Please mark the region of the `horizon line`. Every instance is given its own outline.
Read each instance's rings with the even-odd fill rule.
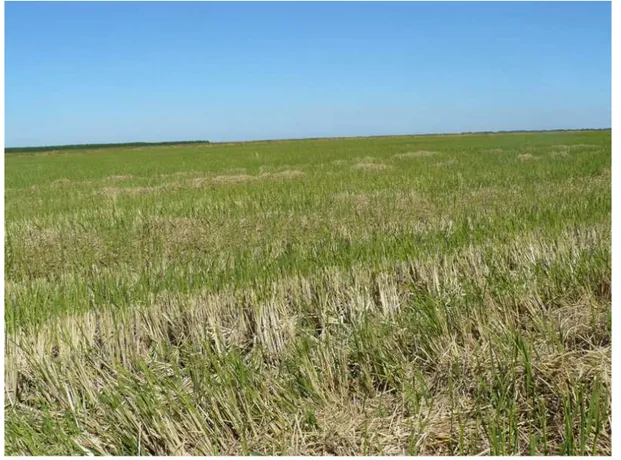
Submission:
[[[613,130],[610,126],[605,128],[564,128],[533,130],[518,129],[512,130],[484,131],[444,132],[426,133],[398,134],[369,135],[351,136],[331,136],[288,138],[219,141],[201,140],[157,141],[139,141],[123,142],[101,143],[65,144],[30,146],[12,147],[4,146],[5,153],[15,152],[40,151],[59,149],[98,149],[131,146],[153,146],[191,144],[205,144],[216,145],[256,143],[326,140],[367,139],[390,137],[416,137],[439,136],[453,136],[479,134],[500,134],[523,133],[554,132],[599,131]]]

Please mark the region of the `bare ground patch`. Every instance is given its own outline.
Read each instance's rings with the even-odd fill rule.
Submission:
[[[134,175],[111,175],[100,179],[78,180],[73,180],[66,178],[57,179],[49,184],[48,186],[54,188],[66,188],[72,186],[77,186],[99,184],[113,182],[120,182],[128,180],[134,179]]]
[[[304,173],[298,170],[285,170],[280,172],[268,173],[264,173],[259,176],[260,178],[271,179],[290,179],[302,176]]]
[[[212,178],[211,180],[214,184],[221,185],[237,184],[251,181],[255,180],[255,176],[244,174],[235,174],[233,175],[220,175]]]
[[[211,178],[207,177],[202,177],[194,179],[190,182],[190,187],[198,188],[205,187],[212,185],[220,186],[231,185],[253,182],[259,180],[267,180],[292,179],[304,175],[303,171],[295,170],[284,170],[284,171],[268,173],[262,173],[258,175],[240,174],[233,174],[219,175]]]
[[[451,160],[453,159],[443,162],[438,162],[433,164],[432,166],[437,168],[450,167],[451,167],[456,164],[455,160]]]
[[[540,157],[538,156],[533,155],[529,153],[525,153],[523,154],[519,154],[516,158],[520,161],[535,161],[540,159]]]
[[[372,156],[367,156],[363,157],[358,157],[354,159],[356,159],[358,163],[372,163],[377,161],[377,158],[376,158]]]
[[[370,171],[380,171],[385,170],[390,168],[390,166],[382,163],[366,163],[362,162],[356,164],[352,166],[352,169]]]
[[[426,157],[433,155],[435,155],[439,152],[433,151],[420,150],[418,151],[412,151],[408,152],[400,153],[393,155],[394,158],[403,159],[413,158]]]
[[[134,176],[130,174],[126,175],[114,175],[108,176],[103,179],[105,181],[121,181],[130,180],[134,178]]]
[[[568,147],[571,149],[597,149],[602,148],[602,146],[595,144],[574,144]]]
[[[145,195],[158,193],[167,190],[172,190],[176,188],[180,188],[178,183],[165,183],[157,186],[135,187],[103,187],[96,192],[112,198],[116,198],[121,194],[125,194],[133,196]]]
[[[560,151],[566,151],[578,149],[596,149],[603,148],[603,146],[595,144],[573,144],[571,145],[559,144],[557,145],[553,145],[552,148],[553,149]]]

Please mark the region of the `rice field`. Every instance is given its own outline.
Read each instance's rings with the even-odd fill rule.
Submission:
[[[586,131],[391,137],[183,145],[5,154],[5,454],[21,455],[611,455],[611,133]]]

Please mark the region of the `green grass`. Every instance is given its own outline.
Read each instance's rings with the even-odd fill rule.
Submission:
[[[59,454],[165,455],[169,454],[508,455],[611,455],[611,132],[602,131],[376,138],[147,147],[31,153],[5,156],[5,450],[10,455]]]

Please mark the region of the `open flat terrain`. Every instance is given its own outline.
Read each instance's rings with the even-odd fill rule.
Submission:
[[[7,454],[179,454],[411,454],[611,454],[611,132],[602,131],[344,139],[80,150],[5,155],[5,441]]]

